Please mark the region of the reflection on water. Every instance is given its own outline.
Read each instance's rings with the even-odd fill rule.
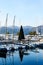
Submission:
[[[23,49],[15,50],[12,52],[13,51],[9,51],[6,53],[0,53],[0,65],[43,65],[43,49],[39,49],[38,48],[34,49],[33,50],[31,49],[32,50],[28,49],[29,50]]]
[[[19,54],[21,62],[23,59],[23,55],[24,51],[21,49],[20,51],[19,49]]]
[[[0,57],[2,58],[6,58],[6,53],[0,53]]]
[[[29,55],[29,52],[28,54],[27,50],[20,49],[19,52],[19,56],[22,63],[23,59],[24,54],[25,55]]]

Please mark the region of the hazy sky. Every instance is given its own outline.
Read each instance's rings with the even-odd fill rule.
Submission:
[[[12,26],[13,24],[13,19],[15,15],[15,24],[16,26],[20,26],[22,24],[24,27],[25,25],[34,26],[43,25],[43,0],[0,0],[0,20],[1,24],[0,22],[1,25],[5,25],[6,17],[7,12],[8,14],[8,24],[6,25],[10,26],[8,25]]]

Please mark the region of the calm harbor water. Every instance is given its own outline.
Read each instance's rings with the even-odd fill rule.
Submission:
[[[37,49],[39,48],[32,50],[27,49],[29,50],[24,49],[18,50],[13,51],[15,52],[8,51],[3,57],[0,53],[0,65],[43,65],[43,49]]]

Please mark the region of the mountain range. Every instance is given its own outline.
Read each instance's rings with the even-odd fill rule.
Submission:
[[[33,31],[37,31],[41,34],[43,34],[43,25],[35,27],[29,26],[23,26],[23,30],[25,35],[26,35]],[[7,33],[8,31],[11,35],[14,31],[14,34],[17,34],[19,32],[20,28],[21,27],[15,26],[14,29],[11,25],[11,27],[7,27]],[[0,27],[0,34],[5,34],[6,32],[6,27]]]

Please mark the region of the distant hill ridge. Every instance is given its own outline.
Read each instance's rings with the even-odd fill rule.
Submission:
[[[41,32],[39,33],[43,34],[43,25],[35,27],[29,26],[23,26],[24,34],[26,34],[26,35],[30,33],[28,32],[35,31],[36,31],[37,28],[38,32]],[[0,27],[0,32],[1,34],[5,34],[6,32],[6,27]],[[20,28],[21,27],[15,26],[14,29],[14,34],[17,34],[19,32]],[[8,31],[11,35],[13,32],[13,27],[11,26],[12,27],[7,27],[7,33]]]

